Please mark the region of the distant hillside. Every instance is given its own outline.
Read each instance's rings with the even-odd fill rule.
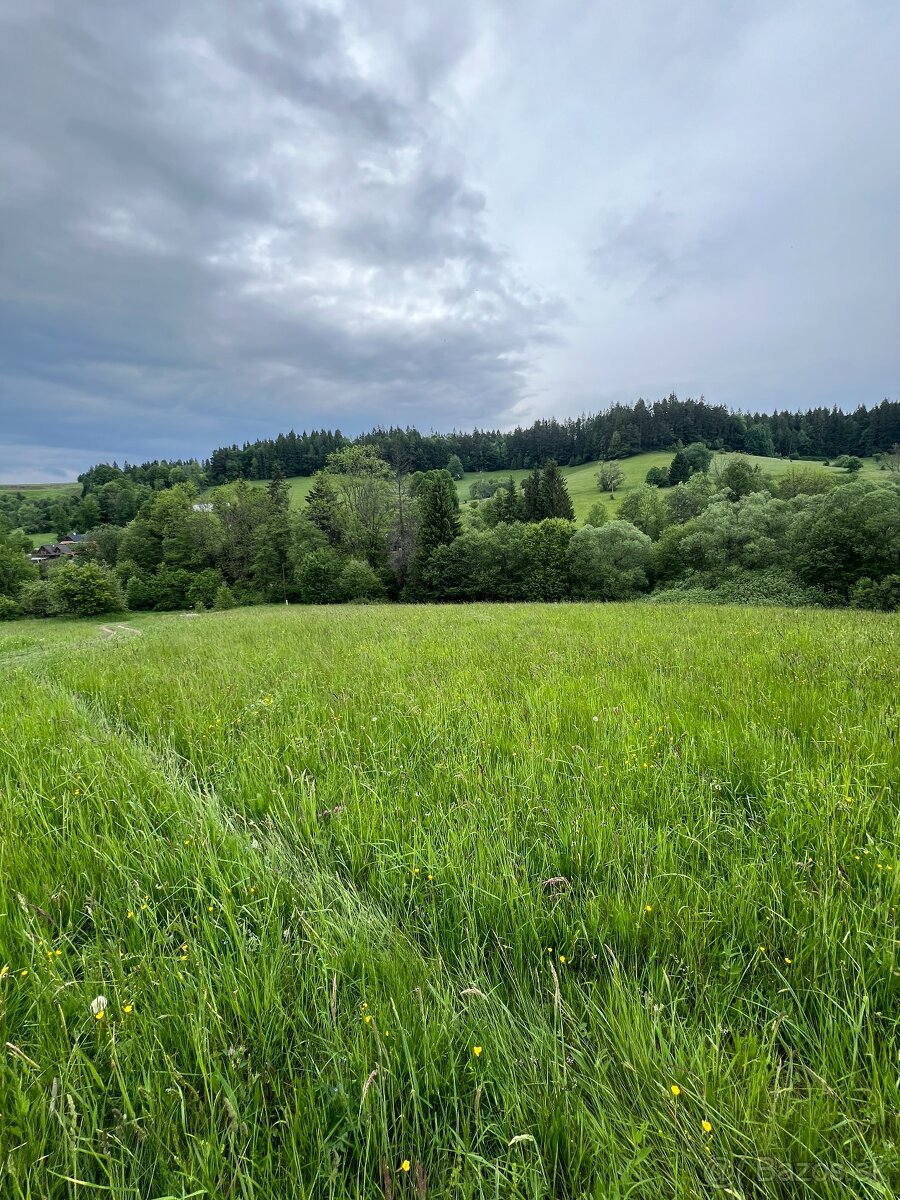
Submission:
[[[672,451],[658,451],[635,455],[619,461],[626,479],[612,501],[598,490],[597,475],[600,465],[599,460],[572,467],[561,467],[575,511],[576,520],[582,524],[594,502],[603,501],[612,515],[616,513],[622,501],[634,488],[642,485],[649,470],[653,467],[668,467],[672,458]],[[481,478],[502,481],[512,476],[519,483],[530,473],[527,469],[486,472],[468,472],[456,484],[460,502],[464,504],[470,500],[469,490],[472,483]],[[797,465],[792,460],[757,456],[746,456],[766,474],[777,477]],[[296,476],[289,479],[292,503],[296,508],[301,505],[313,484],[313,476]],[[877,477],[879,473],[874,459],[863,459],[864,465],[859,477]],[[727,460],[728,454],[719,454],[714,458],[712,469]],[[837,468],[828,468],[841,478],[845,478],[845,473]],[[252,486],[264,487],[267,481],[250,481]],[[204,491],[203,496],[207,497],[216,489],[210,488]]]

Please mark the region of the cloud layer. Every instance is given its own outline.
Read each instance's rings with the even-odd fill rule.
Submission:
[[[637,5],[474,3],[422,6],[361,0],[311,4],[272,0],[163,0],[140,6],[63,0],[1,0],[0,28],[0,480],[70,476],[97,459],[204,453],[217,444],[316,424],[356,431],[379,422],[437,427],[498,424],[681,388],[742,405],[874,401],[897,392],[900,361],[893,327],[900,304],[897,210],[900,14],[893,2]]]

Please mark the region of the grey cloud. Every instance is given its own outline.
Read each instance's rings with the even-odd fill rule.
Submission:
[[[391,0],[161,0],[141,6],[105,0],[0,0],[0,479],[83,467],[99,459],[196,453],[291,426],[338,425],[351,432],[387,420],[439,427],[498,424],[679,389],[742,406],[876,401],[900,388],[896,314],[900,306],[898,187],[900,9],[890,0],[692,0],[619,6],[461,0],[452,6]]]
[[[466,180],[463,158],[440,139],[424,73],[448,69],[443,50],[421,67],[413,89],[392,88],[378,61],[366,66],[365,13],[264,3],[128,6],[59,3],[34,9],[23,4],[6,17],[0,40],[0,110],[9,116],[0,135],[0,176],[18,166],[20,186],[0,189],[0,219],[11,234],[0,261],[0,442],[34,444],[36,432],[72,450],[75,471],[112,445],[118,457],[203,452],[224,440],[260,435],[283,426],[341,422],[350,427],[397,417],[422,422],[494,416],[518,400],[530,356],[559,311],[520,282],[502,250],[488,240],[483,227],[484,196]]]

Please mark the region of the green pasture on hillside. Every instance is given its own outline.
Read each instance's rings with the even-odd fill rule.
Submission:
[[[891,1197],[900,1186],[898,887],[900,619],[872,612],[631,606],[281,607],[76,622],[20,622],[0,628],[0,1188],[4,1200],[107,1196],[131,1200],[407,1197]]]
[[[629,491],[643,484],[647,473],[652,467],[668,467],[672,459],[672,451],[662,452],[649,452],[619,460],[625,476],[624,484],[612,500],[598,489],[597,478],[600,462],[595,462],[576,467],[561,467],[572,499],[577,521],[583,524],[594,502],[602,501],[612,514],[617,513],[621,502]],[[480,474],[471,472],[456,484],[461,503],[469,502],[469,486],[480,477],[504,482],[511,475],[520,483],[529,473],[528,469]],[[787,459],[769,458],[747,455],[748,459],[765,473],[776,478],[792,468],[810,467],[814,468],[819,464],[794,462]],[[293,477],[289,481],[293,506],[301,505],[313,483],[312,477]],[[859,476],[876,478],[879,472],[874,459],[865,459]],[[711,469],[727,461],[729,454],[716,455]],[[837,478],[846,478],[846,472],[837,468],[829,468]],[[253,481],[252,486],[266,486],[267,481]]]
[[[31,499],[52,499],[64,496],[80,496],[82,488],[80,483],[48,483],[28,484],[0,483],[0,492],[13,493],[21,493]]]

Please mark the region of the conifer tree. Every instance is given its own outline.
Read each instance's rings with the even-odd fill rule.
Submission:
[[[416,492],[419,505],[419,518],[417,555],[425,559],[437,546],[447,544],[459,536],[461,529],[458,496],[454,482],[446,470],[434,470],[422,474],[419,478]]]
[[[574,520],[574,509],[565,480],[556,461],[551,459],[545,465],[540,484],[540,505],[542,518],[562,518],[568,520]]]
[[[541,482],[541,473],[538,467],[534,467],[531,473],[522,483],[524,506],[523,516],[525,522],[530,523],[540,521],[544,515],[542,511]]]
[[[308,518],[324,535],[330,546],[337,547],[343,542],[344,522],[339,499],[335,487],[326,473],[320,471],[315,477],[313,485],[305,498]]]

